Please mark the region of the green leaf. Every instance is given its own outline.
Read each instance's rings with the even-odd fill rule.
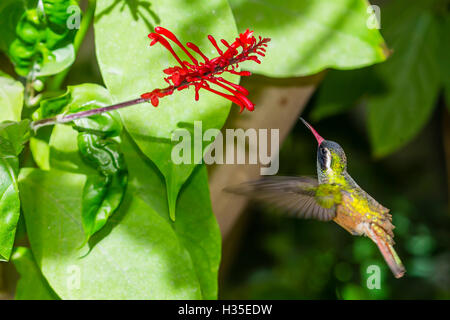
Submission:
[[[23,145],[28,138],[30,129],[29,124],[29,120],[25,120],[20,122],[5,121],[0,123],[0,261],[8,261],[10,257],[14,242],[17,225],[20,214],[20,208],[19,191],[17,181],[17,177],[19,169],[19,165],[18,156],[23,149]]]
[[[112,104],[112,99],[108,91],[100,85],[87,83],[75,86],[68,86],[66,93],[60,96],[41,101],[40,108],[33,116],[35,120],[54,116],[64,112],[76,112],[84,108],[104,107]],[[49,167],[73,172],[87,174],[94,174],[97,172],[83,160],[79,153],[77,139],[77,131],[73,129],[70,125],[56,125],[53,130],[49,142]],[[99,120],[102,116],[93,116],[93,117],[77,120],[75,125],[79,127],[91,127],[95,130],[99,131]],[[117,134],[121,129],[119,115],[115,112],[110,112],[105,116],[115,120],[114,125],[109,128],[103,126],[103,130],[108,130]],[[45,158],[45,154],[41,156]]]
[[[43,127],[39,129],[35,136],[31,137],[29,146],[34,160],[40,169],[46,170],[50,170],[50,163],[49,159],[50,155],[50,148],[49,143],[53,128],[54,127],[48,126],[47,127]]]
[[[148,35],[157,24],[161,25],[175,33],[182,43],[193,42],[212,57],[217,55],[207,38],[209,34],[232,41],[237,35],[233,17],[227,1],[223,0],[202,1],[172,0],[156,0],[144,6],[141,2],[131,1],[123,5],[113,0],[106,0],[98,3],[96,10],[95,35],[97,57],[103,78],[107,87],[117,102],[135,98],[146,92],[167,86],[164,80],[163,69],[176,65],[176,60],[161,46],[149,47]],[[182,125],[192,128],[195,120],[203,121],[203,130],[222,127],[229,113],[230,102],[209,92],[200,92],[200,101],[194,102],[194,90],[182,90],[162,99],[157,109],[148,104],[134,106],[120,111],[125,126],[144,154],[152,160],[163,174],[165,178],[171,218],[175,218],[176,200],[180,189],[193,170],[196,164],[187,164],[175,165],[170,158],[173,145],[171,140],[173,132]],[[234,76],[227,79],[236,83],[239,78]],[[123,28],[124,24],[133,28]]]
[[[133,190],[129,190],[119,211],[97,235],[102,240],[94,246],[88,255],[77,249],[84,238],[81,222],[81,195],[86,176],[54,170],[44,171],[33,169],[23,169],[21,176],[22,197],[27,200],[24,204],[24,213],[30,242],[40,268],[54,290],[64,299],[195,299],[203,297],[198,278],[200,272],[206,272],[205,279],[214,271],[217,277],[218,261],[198,260],[196,272],[190,255],[183,245],[170,223],[142,200]],[[195,248],[197,256],[209,256],[202,251],[211,249],[210,239],[206,238]],[[194,232],[185,225],[179,230],[190,233],[205,233],[201,228]],[[193,198],[195,189],[190,189],[185,196],[180,195],[180,203],[184,197]],[[210,284],[205,289],[207,293],[214,291],[214,284]],[[204,181],[205,169],[200,176],[192,179]],[[200,190],[205,190],[205,186],[199,183]],[[217,237],[217,224],[213,233]],[[143,175],[134,170],[134,175]],[[153,176],[158,177],[157,173],[153,170]],[[210,210],[208,216],[214,219]],[[192,237],[189,233],[184,238]],[[179,216],[188,215],[190,211]],[[162,185],[160,180],[158,186]]]
[[[107,220],[116,210],[122,201],[127,183],[127,170],[120,148],[120,136],[122,129],[122,124],[117,113],[113,112],[99,114],[73,121],[73,126],[78,132],[77,134],[67,126],[56,126],[50,138],[50,162],[51,167],[89,174],[83,193],[83,206],[82,220],[87,240],[104,226]],[[37,118],[54,116],[61,113],[71,113],[111,105],[111,98],[108,92],[104,87],[94,84],[84,84],[76,86],[69,86],[67,91],[64,95],[41,101],[41,108],[33,115]],[[93,169],[85,170],[86,164]]]
[[[132,195],[143,201],[175,232],[174,236],[187,252],[193,265],[193,270],[188,271],[194,273],[195,283],[200,286],[202,297],[206,299],[217,299],[217,277],[220,260],[221,246],[220,232],[215,218],[212,212],[209,195],[206,170],[204,165],[197,169],[183,188],[179,198],[178,211],[178,217],[174,223],[169,219],[167,197],[163,178],[153,163],[147,159],[133,143],[127,134],[123,139],[122,147],[129,172],[128,198]],[[146,220],[138,215],[143,213],[131,211],[126,198],[118,212],[110,218],[114,223],[108,222],[103,229],[110,230],[112,225],[116,225],[120,216],[134,214],[133,221]],[[69,149],[76,149],[76,142],[77,132],[68,126],[59,126],[71,129],[63,132],[63,136],[59,140],[59,146],[64,146]],[[131,239],[123,244],[123,248],[134,248],[136,239]],[[115,242],[124,235],[119,234],[113,237]],[[101,238],[104,230],[91,239]],[[96,246],[88,256],[95,255]],[[156,231],[144,228],[144,231],[151,233]],[[100,242],[101,246],[110,236]],[[73,198],[73,192],[67,191]],[[150,267],[147,272],[154,272]],[[80,242],[78,246],[74,244],[75,249],[79,247]],[[126,258],[135,261],[133,257]],[[124,261],[122,266],[128,265]],[[66,167],[72,166],[66,163]],[[33,247],[33,239],[30,240]]]
[[[16,157],[20,154],[23,149],[23,145],[28,141],[30,134],[30,121],[27,119],[19,122],[5,121],[0,123],[0,158],[7,158]]]
[[[0,30],[2,30],[2,35],[0,38],[0,51],[8,52],[10,44],[13,42],[16,37],[16,26],[26,8],[26,0],[2,0],[0,4]]]
[[[178,201],[177,214],[177,219],[173,222],[169,220],[166,193],[164,189],[164,181],[155,166],[128,140],[124,138],[123,149],[129,169],[129,188],[133,193],[139,196],[173,227],[179,240],[189,252],[199,281],[204,299],[216,299],[218,287],[217,280],[221,254],[221,239],[220,230],[211,207],[206,167],[202,165],[197,167],[192,175],[183,187]]]
[[[438,57],[439,39],[434,16],[423,7],[424,3],[418,3],[412,4],[408,1],[401,1],[386,8],[386,27],[385,35],[393,49],[394,53],[387,62],[378,66],[375,70],[380,79],[382,79],[386,89],[384,93],[370,99],[368,104],[369,110],[368,125],[374,156],[384,156],[398,149],[408,142],[422,129],[429,119],[435,104],[440,85]]]
[[[5,74],[0,71],[0,122],[7,120],[18,121],[21,119],[21,115],[23,104],[23,95],[24,89],[22,84],[18,81],[16,81],[9,76]]]
[[[104,226],[108,219],[117,209],[121,203],[125,192],[128,180],[128,176],[126,166],[123,155],[120,149],[120,143],[110,138],[104,138],[98,135],[81,132],[78,135],[78,147],[83,158],[87,162],[97,171],[97,175],[89,176],[84,187],[83,193],[82,218],[83,225],[86,235],[86,240],[89,240],[92,235],[97,232]]]
[[[27,1],[19,1],[24,6],[28,6],[18,19],[14,15],[15,36],[9,35],[3,45],[4,46],[8,45],[8,53],[15,66],[16,73],[22,76],[27,76],[33,69],[35,77],[52,75],[60,72],[65,69],[73,63],[75,59],[75,53],[72,43],[77,30],[67,28],[67,22],[71,13],[66,9],[70,6],[78,5],[75,0],[67,0],[60,1],[44,0],[38,4],[36,0],[31,0]],[[16,14],[20,11],[21,7],[16,5],[5,7],[5,9],[12,9]],[[5,23],[5,27],[11,27],[12,21]]]
[[[47,58],[42,64],[41,68],[37,72],[36,70],[35,76],[48,76],[56,74],[64,70],[72,65],[75,60],[75,52],[74,48],[72,44],[69,44],[65,46],[51,51],[51,54]]]
[[[14,241],[17,224],[20,213],[20,208],[19,191],[16,179],[19,168],[17,157],[7,158],[0,157],[0,261],[8,261],[10,257]]]
[[[15,267],[20,276],[20,278],[17,283],[15,298],[17,300],[55,300],[59,299],[58,297],[51,288],[45,278],[44,278],[37,265],[30,249],[25,247],[17,247],[14,251],[11,257]]]
[[[311,113],[311,117],[314,121],[318,121],[324,118],[342,113],[347,111],[355,105],[355,102],[368,93],[373,94],[379,92],[382,88],[382,84],[373,74],[373,68],[362,68],[364,69],[350,70],[343,71],[341,70],[330,70],[322,83],[313,109]]]
[[[245,0],[229,0],[240,31],[250,28],[258,35],[272,39],[267,50],[267,55],[261,65],[247,64],[244,68],[254,72],[273,77],[284,77],[303,76],[316,73],[327,68],[350,69],[366,66],[386,60],[386,48],[383,39],[377,29],[369,29],[367,25],[369,19],[367,0],[286,0],[282,1],[270,0],[249,1]]]
[[[56,125],[54,128],[49,141],[49,167],[76,173],[91,174],[95,174],[96,170],[84,162],[78,150],[77,137],[77,131],[68,125]]]

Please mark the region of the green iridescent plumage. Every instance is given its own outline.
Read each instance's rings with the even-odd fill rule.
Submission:
[[[319,205],[325,208],[331,208],[337,204],[341,203],[342,199],[342,196],[340,188],[336,185],[328,184],[322,184],[317,186],[315,197],[316,200]]]

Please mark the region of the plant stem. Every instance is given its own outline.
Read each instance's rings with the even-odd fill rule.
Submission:
[[[229,60],[227,66],[219,65],[215,66],[214,70],[207,72],[202,75],[196,76],[194,80],[189,80],[185,79],[176,85],[170,85],[162,89],[157,89],[142,95],[138,98],[108,106],[92,109],[70,114],[63,113],[53,117],[34,121],[30,123],[31,128],[36,132],[39,128],[52,125],[68,123],[74,120],[100,114],[115,110],[150,101],[155,107],[159,104],[154,104],[153,98],[156,96],[160,98],[172,93],[176,90],[180,90],[199,83],[212,74],[223,73],[229,66],[238,64],[244,60],[242,57],[238,56]],[[271,39],[262,39],[254,46],[247,49],[247,58],[249,53],[255,53],[261,45],[270,40]],[[223,97],[227,96],[218,91],[212,89],[207,86],[202,86],[202,88],[209,90]],[[220,85],[217,81],[208,80],[214,83]],[[88,0],[91,2],[95,4],[95,0]]]
[[[85,16],[81,19],[80,27],[76,34],[73,45],[74,46],[75,56],[77,56],[80,47],[90,27],[95,14],[96,0],[88,0],[88,5]],[[49,84],[48,89],[57,91],[62,85],[67,75],[71,68],[67,68],[55,76]]]
[[[51,125],[68,123],[74,120],[91,116],[123,108],[142,103],[146,102],[150,99],[138,98],[135,99],[108,106],[79,112],[65,115],[66,114],[61,114],[57,116],[49,118],[39,120],[31,122],[31,128],[35,131],[42,127]]]

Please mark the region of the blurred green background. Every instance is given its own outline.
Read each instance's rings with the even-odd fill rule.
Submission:
[[[250,216],[239,252],[222,288],[221,297],[235,299],[450,299],[450,248],[449,217],[447,193],[448,185],[442,139],[444,107],[441,103],[435,111],[431,120],[423,131],[409,144],[393,155],[381,160],[376,160],[372,157],[364,126],[364,113],[361,106],[343,115],[332,117],[314,124],[319,133],[326,138],[340,143],[347,155],[349,172],[362,188],[391,210],[395,229],[396,249],[405,264],[408,273],[401,279],[394,279],[377,248],[370,239],[352,236],[336,224],[289,218],[271,211],[256,203],[249,205],[246,213]],[[314,175],[317,144],[312,134],[299,122],[283,145],[280,157],[280,175]],[[382,272],[381,289],[367,289],[367,267],[373,264],[379,266]],[[303,115],[306,119],[315,102],[313,98]]]
[[[234,263],[223,282],[220,294],[222,298],[245,299],[450,299],[449,171],[450,167],[450,49],[449,0],[400,1],[369,1],[379,6],[381,15],[381,32],[391,53],[387,61],[367,68],[344,71],[330,70],[302,114],[324,138],[338,142],[346,150],[349,173],[360,186],[391,211],[395,228],[396,249],[405,264],[407,272],[403,278],[395,280],[376,247],[369,238],[354,237],[335,224],[288,218],[257,203],[251,203],[246,210],[248,218]],[[279,175],[315,175],[317,144],[310,132],[299,122],[282,146]],[[380,289],[368,289],[366,284],[369,276],[367,269],[369,265],[379,265],[382,276]]]

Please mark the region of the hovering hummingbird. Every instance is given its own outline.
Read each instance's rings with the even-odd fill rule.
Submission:
[[[302,118],[300,119],[312,133],[318,142],[317,161],[317,173],[318,179],[307,177],[283,177],[279,176],[267,177],[259,180],[246,182],[237,186],[225,188],[225,191],[248,196],[268,203],[300,218],[309,218],[324,221],[333,221],[353,235],[361,235],[368,236],[378,247],[386,262],[397,279],[405,274],[405,269],[394,248],[392,217],[388,209],[381,205],[360,187],[347,172],[347,160],[344,151],[340,145],[335,142],[322,138],[313,127]]]

